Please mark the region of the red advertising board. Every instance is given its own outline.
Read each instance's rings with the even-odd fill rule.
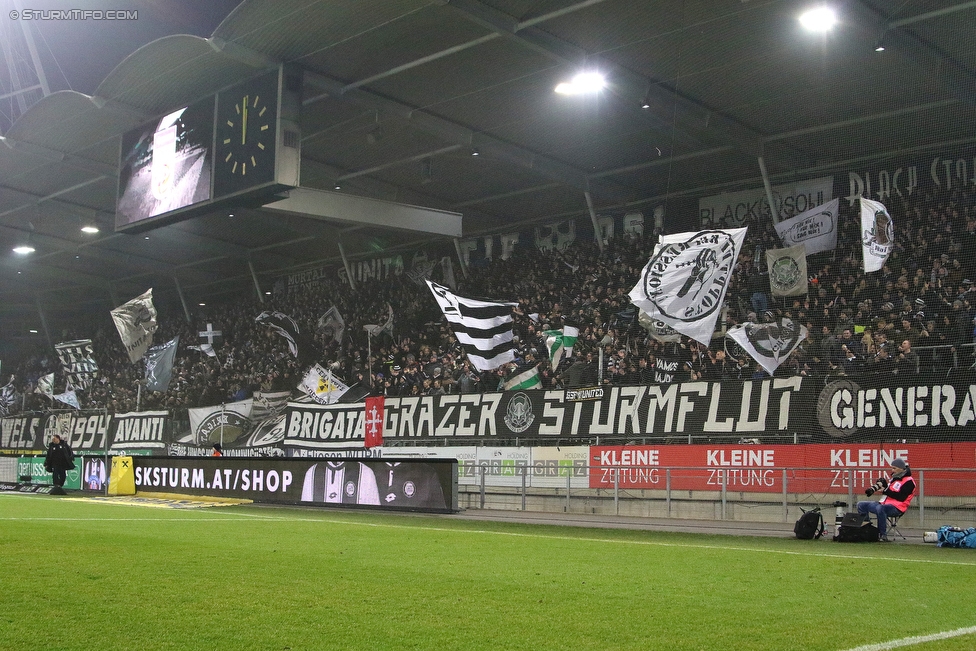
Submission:
[[[858,495],[888,470],[892,458],[904,458],[913,469],[924,469],[926,494],[932,496],[971,496],[976,488],[976,442],[926,444],[887,444],[723,445],[590,446],[590,488],[613,488],[615,484],[622,489],[665,489],[670,481],[671,490],[721,490],[723,486],[730,491],[782,493],[784,488],[791,493],[830,494],[847,495],[850,484]]]

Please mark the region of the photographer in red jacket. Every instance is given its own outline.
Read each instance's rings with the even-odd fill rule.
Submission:
[[[871,513],[876,515],[878,522],[877,526],[880,541],[888,542],[886,534],[888,516],[899,516],[906,512],[914,496],[916,489],[916,484],[911,475],[911,471],[906,461],[900,458],[896,458],[891,462],[890,473],[891,477],[890,481],[883,476],[873,485],[865,490],[865,495],[869,497],[878,491],[883,494],[879,501],[861,501],[857,503],[857,509],[859,513],[866,516]]]

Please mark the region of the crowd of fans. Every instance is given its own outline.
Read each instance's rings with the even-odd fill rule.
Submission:
[[[338,278],[290,292],[280,291],[263,304],[256,300],[206,308],[191,325],[179,314],[160,314],[156,344],[181,336],[171,383],[167,392],[148,391],[143,384],[144,364],[131,364],[110,320],[67,338],[90,338],[100,371],[90,388],[77,394],[83,407],[117,412],[204,406],[245,399],[256,393],[295,390],[306,370],[290,352],[284,337],[254,319],[261,311],[272,309],[290,315],[321,347],[320,363],[349,385],[376,395],[403,396],[498,391],[509,377],[538,364],[543,388],[573,387],[767,377],[758,363],[717,335],[708,347],[683,337],[678,341],[660,341],[652,335],[628,299],[659,233],[648,232],[641,236],[618,236],[600,251],[595,242],[578,240],[562,251],[544,252],[520,245],[509,259],[477,260],[457,286],[458,294],[515,301],[516,361],[493,371],[476,371],[468,362],[425,284],[405,274],[358,283],[356,292]],[[809,290],[807,296],[787,299],[771,296],[763,251],[781,246],[771,222],[748,221],[749,233],[729,288],[718,328],[788,318],[807,327],[808,335],[775,374],[806,376],[941,373],[952,367],[968,368],[973,362],[976,255],[976,193],[959,188],[949,193],[886,198],[896,229],[895,249],[881,272],[865,274],[861,268],[861,233],[857,209],[842,204],[837,250],[808,256]],[[15,412],[65,407],[33,391],[39,378],[53,371],[64,382],[54,350],[28,355],[13,369],[16,397],[8,408]],[[567,323],[580,329],[573,356],[552,369],[542,332],[561,329]],[[222,332],[213,357],[188,347],[202,343],[198,333],[209,323]],[[323,314],[334,305],[346,322],[341,342],[319,322]],[[385,323],[393,311],[392,329],[371,337],[362,326]]]

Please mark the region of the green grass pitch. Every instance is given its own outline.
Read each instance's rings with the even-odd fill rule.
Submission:
[[[395,649],[575,650],[644,649],[842,650],[889,640],[953,631],[976,625],[976,555],[970,550],[939,549],[932,545],[844,545],[827,542],[483,523],[442,516],[378,514],[337,510],[242,506],[177,510],[28,495],[1,494],[0,503],[0,650],[182,649]],[[976,634],[911,646],[921,650],[976,648]],[[887,596],[894,590],[901,605],[893,612]]]

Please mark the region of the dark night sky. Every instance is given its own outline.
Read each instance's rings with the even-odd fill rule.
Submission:
[[[52,91],[70,89],[92,95],[99,83],[127,56],[145,44],[164,36],[181,33],[207,37],[242,0],[17,0],[20,9],[46,10],[63,9],[138,10],[138,19],[133,21],[47,21],[31,20],[30,24]],[[13,0],[0,0],[0,20],[9,21],[9,11],[14,8]]]

